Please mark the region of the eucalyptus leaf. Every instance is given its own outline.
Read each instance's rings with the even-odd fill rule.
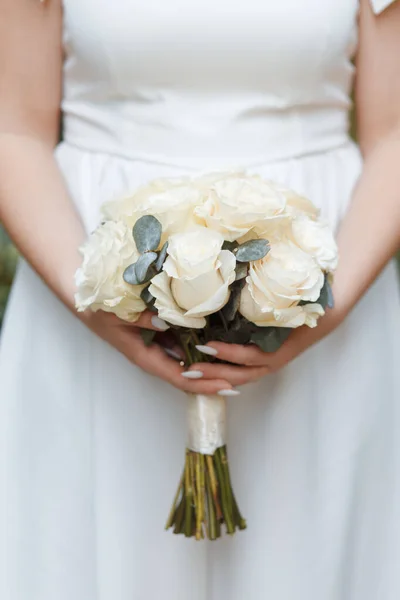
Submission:
[[[327,297],[327,306],[329,309],[333,309],[335,304],[334,299],[333,291],[330,283],[328,279],[326,279]]]
[[[248,273],[248,263],[238,262],[237,262],[235,270],[236,274],[236,276],[235,280],[238,281],[243,279],[247,277]]]
[[[228,335],[226,337],[225,342],[230,343],[244,345],[249,343],[251,339],[251,335],[248,332],[239,330],[240,331],[229,331]]]
[[[135,243],[138,250],[141,254],[146,252],[158,250],[157,249],[160,243],[162,231],[161,223],[152,215],[145,215],[139,219],[135,224],[132,232]]]
[[[239,308],[241,291],[241,287],[232,287],[230,297],[228,303],[221,309],[224,317],[229,322],[233,321]]]
[[[141,293],[140,296],[143,301],[147,306],[151,305],[152,306],[154,304],[155,300],[154,296],[150,293],[149,289],[149,285],[148,287],[144,288]]]
[[[125,282],[131,285],[139,285],[140,283],[136,275],[135,264],[132,264],[126,268],[123,274],[123,278]]]
[[[239,262],[244,262],[256,261],[261,259],[265,257],[268,253],[270,249],[269,242],[263,239],[257,239],[246,242],[238,247],[235,253],[236,259]]]
[[[149,269],[152,264],[156,261],[158,256],[156,252],[147,252],[141,255],[138,260],[135,264],[135,268],[136,276],[138,280],[141,284],[145,283],[150,277],[151,279],[152,273],[149,278]]]
[[[281,347],[284,342],[289,336],[292,330],[293,329],[288,328],[274,327],[269,327],[263,328],[259,327],[256,332],[253,333],[251,337],[251,341],[255,343],[262,350],[267,353],[272,353],[277,351]]]
[[[168,242],[169,241],[165,242],[158,256],[157,260],[155,264],[155,267],[158,272],[162,270],[162,267],[166,258],[167,254],[168,246]]]
[[[152,343],[157,332],[153,330],[150,330],[141,328],[140,330],[140,334],[144,343],[146,346],[150,346]]]
[[[334,307],[334,301],[332,289],[326,274],[324,284],[321,290],[320,296],[316,302],[321,305],[324,311],[327,307],[331,309]]]
[[[210,341],[221,341],[226,343],[243,344],[247,344],[251,338],[251,334],[245,331],[235,331],[230,329],[226,332],[223,328],[213,331],[213,335]]]
[[[235,322],[234,325],[235,329],[245,332],[251,335],[259,330],[259,327],[258,327],[253,323],[241,315],[237,314],[237,319],[238,323]]]
[[[237,248],[238,248],[238,242],[234,241],[232,242],[228,241],[224,241],[222,248],[224,250],[228,250],[232,252]]]
[[[234,319],[233,320],[230,325],[230,329],[233,331],[241,331],[241,330],[249,332],[247,329],[242,327],[242,316],[241,314],[237,312]]]

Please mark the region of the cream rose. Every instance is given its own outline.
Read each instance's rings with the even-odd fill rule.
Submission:
[[[207,227],[221,233],[227,241],[234,241],[243,237],[251,230],[255,231],[255,235],[260,235],[267,231],[271,224],[276,225],[277,221],[287,218],[285,211],[286,201],[284,196],[273,184],[255,176],[244,176],[232,174],[220,179],[211,180],[210,190],[204,203],[195,208],[195,214],[204,221]]]
[[[126,283],[123,278],[124,269],[137,260],[139,256],[130,230],[124,223],[109,221],[98,227],[81,249],[83,260],[82,266],[77,270],[75,278],[77,288],[77,292],[75,297],[77,310],[81,312],[89,308],[94,312],[101,310],[114,313],[120,318],[126,321],[133,322],[137,320],[146,307],[140,296],[144,286],[133,286]]]
[[[139,189],[133,196],[109,202],[103,205],[102,212],[106,219],[125,221],[131,227],[141,216],[152,215],[160,221],[163,231],[163,242],[171,234],[183,231],[201,223],[194,211],[195,207],[202,202],[202,191],[192,184],[190,180],[170,180],[157,180]]]
[[[316,326],[319,317],[324,315],[325,311],[319,303],[313,303],[300,306],[294,306],[286,308],[263,311],[261,306],[255,302],[250,293],[248,286],[242,290],[240,312],[249,320],[260,327],[281,327],[296,328],[305,325],[312,327]]]
[[[228,302],[230,294],[229,287],[235,279],[236,259],[230,251],[222,250],[224,240],[222,235],[217,232],[204,228],[199,227],[191,231],[173,235],[169,238],[168,255],[161,273],[153,278],[150,287],[150,293],[156,298],[155,305],[161,318],[172,324],[184,327],[197,328],[203,328],[206,322],[204,317],[219,310]]]
[[[290,241],[273,244],[270,251],[265,258],[251,264],[246,283],[241,295],[240,310],[241,314],[250,321],[260,326],[276,326],[297,327],[303,324],[314,325],[318,316],[325,313],[322,308],[317,302],[324,283],[324,274],[313,258],[299,248]],[[300,301],[306,302],[305,306],[297,306]]]
[[[303,250],[315,258],[318,265],[325,271],[332,272],[336,269],[338,261],[338,249],[332,232],[328,224],[321,221],[315,221],[305,217],[300,217],[293,220],[292,225],[292,236],[295,243]]]
[[[314,219],[318,218],[319,214],[319,209],[307,198],[303,196],[298,194],[294,191],[288,188],[282,186],[278,186],[279,191],[283,194],[286,200],[286,210],[289,215],[293,217],[304,215]]]

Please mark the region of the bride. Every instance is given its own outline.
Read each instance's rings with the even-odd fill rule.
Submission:
[[[400,239],[400,2],[385,0],[168,0],[63,0],[1,0],[0,13],[0,216],[22,255],[2,335],[0,371],[0,598],[10,600],[395,600],[400,596],[400,304],[393,257]],[[251,348],[213,343],[217,356],[229,364],[195,365],[202,378],[182,377],[183,367],[159,345],[143,346],[139,326],[165,331],[169,325],[146,314],[134,328],[105,313],[76,315],[73,276],[80,261],[78,247],[98,222],[100,205],[154,179],[241,167],[283,184],[312,199],[337,231],[341,259],[334,287],[336,306],[315,329],[301,328],[273,355]],[[234,395],[229,401],[231,468],[243,511],[250,519],[247,532],[213,543],[195,543],[162,531],[185,448],[185,391]],[[348,136],[349,97],[354,75],[360,151]],[[61,113],[63,141],[57,145]]]

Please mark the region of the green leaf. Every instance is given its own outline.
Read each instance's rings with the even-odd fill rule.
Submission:
[[[157,332],[153,330],[150,330],[141,328],[140,330],[140,334],[144,343],[147,347],[151,345]]]
[[[334,299],[333,291],[330,283],[326,277],[327,300],[327,306],[329,309],[333,309],[335,304]]]
[[[228,302],[221,310],[222,313],[227,322],[233,321],[239,308],[241,292],[241,287],[237,286],[232,286],[230,297]]]
[[[133,228],[133,236],[137,249],[141,254],[146,252],[158,250],[157,249],[160,243],[162,231],[161,223],[152,215],[146,215],[137,220]]]
[[[228,250],[232,252],[239,246],[238,242],[234,241],[232,242],[228,241],[224,241],[222,248],[224,250]]]
[[[265,257],[269,252],[270,248],[268,240],[262,239],[258,239],[256,240],[251,240],[245,243],[238,247],[235,253],[236,259],[239,262],[245,262],[256,261],[261,259]]]
[[[152,264],[157,260],[157,253],[153,252],[147,252],[140,256],[138,260],[135,264],[135,270],[138,281],[142,284],[149,280],[155,273],[149,273],[149,269]]]
[[[154,303],[155,299],[149,290],[149,286],[142,290],[140,297],[146,305]]]
[[[244,345],[249,343],[251,339],[251,337],[249,333],[245,331],[240,330],[238,331],[229,330],[223,337],[224,339],[220,340],[228,343],[239,344]]]
[[[135,268],[135,264],[136,263],[132,264],[126,268],[123,274],[123,278],[125,282],[131,285],[139,285],[140,283],[137,277]]]
[[[272,353],[277,351],[288,337],[293,330],[289,328],[271,327],[265,327],[267,328],[258,327],[256,332],[253,333],[251,337],[251,341],[255,343],[262,350],[267,353]]]
[[[255,324],[248,320],[242,315],[238,313],[235,321],[232,325],[231,328],[245,332],[249,334],[249,336],[250,336],[259,329]]]
[[[169,241],[165,242],[159,254],[156,262],[155,267],[158,272],[162,270],[163,265],[167,255],[168,246],[168,242]]]
[[[321,305],[324,310],[327,308],[333,309],[334,305],[334,299],[332,289],[328,279],[328,275],[325,275],[325,279],[324,284],[321,290],[320,296],[316,302]]]
[[[236,276],[235,280],[238,281],[243,279],[247,277],[248,273],[248,263],[237,262],[235,270],[236,274]]]
[[[242,344],[246,344],[251,340],[251,335],[248,331],[230,329],[227,331],[222,328],[216,328],[218,329],[213,329],[212,334],[208,340],[209,341],[221,341],[227,343]]]

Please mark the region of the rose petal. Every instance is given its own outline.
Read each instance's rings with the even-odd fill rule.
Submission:
[[[159,317],[172,324],[178,326],[197,329],[204,328],[206,324],[206,319],[189,316],[187,316],[187,313],[178,306],[172,295],[170,284],[170,279],[166,273],[162,272],[153,278],[149,289],[150,293],[155,297],[155,307],[157,308]]]
[[[220,252],[219,259],[221,264],[220,273],[221,276],[224,281],[223,285],[206,301],[196,306],[187,312],[188,315],[206,316],[214,313],[221,309],[228,301],[230,296],[229,287],[235,280],[235,275],[236,260],[234,254],[227,250],[223,250]]]

